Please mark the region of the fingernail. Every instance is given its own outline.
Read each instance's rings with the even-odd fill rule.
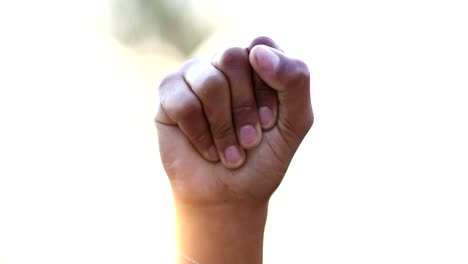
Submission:
[[[255,55],[256,60],[260,67],[262,68],[266,71],[275,72],[278,67],[280,59],[278,55],[274,53],[271,49],[263,46],[258,46]]]
[[[208,155],[211,160],[215,161],[219,159],[219,158],[216,147],[215,146],[211,146],[208,151]]]
[[[260,122],[263,128],[267,128],[270,127],[273,121],[273,114],[272,110],[268,107],[267,107],[264,106],[259,108],[259,114]]]
[[[241,162],[242,158],[241,153],[238,147],[234,145],[225,149],[225,153],[224,151],[226,161],[230,164],[230,165],[235,166]]]
[[[241,127],[239,132],[240,136],[240,139],[242,146],[246,147],[250,147],[255,145],[257,143],[258,139],[258,135],[257,131],[254,127],[250,125],[246,125],[246,126]]]

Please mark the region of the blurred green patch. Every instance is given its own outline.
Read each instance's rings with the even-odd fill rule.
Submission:
[[[203,14],[195,14],[193,6],[193,2],[189,0],[112,0],[112,24],[114,36],[121,42],[129,46],[137,46],[143,43],[159,42],[172,45],[183,55],[187,56],[206,38],[211,34],[213,27],[205,20],[201,19]]]

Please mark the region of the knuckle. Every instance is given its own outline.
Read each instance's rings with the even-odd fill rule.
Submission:
[[[224,52],[222,52],[216,62],[220,68],[224,69],[229,67],[230,68],[236,67],[244,65],[248,63],[248,55],[246,50],[242,48],[238,47],[227,48]]]
[[[172,111],[179,121],[180,120],[185,120],[191,118],[194,114],[198,114],[202,112],[202,107],[198,99],[193,96],[184,95],[186,96],[173,97],[174,102],[170,104],[173,108]]]
[[[307,65],[302,61],[300,60],[293,60],[290,65],[292,65],[284,69],[287,71],[287,75],[286,82],[288,86],[302,86],[306,87],[310,81],[310,72]]]
[[[250,114],[257,111],[257,107],[254,101],[251,102],[247,102],[241,105],[233,106],[232,111],[234,115],[238,115],[242,116]]]
[[[297,59],[295,59],[294,62],[297,66],[298,71],[305,75],[309,75],[310,73],[307,65],[304,61]]]
[[[196,142],[201,145],[207,145],[211,140],[211,136],[209,132],[204,130],[197,130],[199,131],[195,131],[193,135],[191,136],[191,140],[192,142]]]
[[[235,136],[234,131],[231,125],[226,123],[222,123],[212,128],[213,134],[213,138],[218,141],[228,139]]]
[[[180,69],[180,72],[184,73],[185,72],[190,71],[192,68],[197,66],[198,65],[203,65],[205,61],[202,59],[198,57],[194,57],[190,58],[186,61],[183,64]]]
[[[164,77],[159,84],[158,88],[160,89],[158,90],[162,90],[166,87],[171,85],[176,79],[180,78],[180,75],[176,72],[169,74]]]
[[[216,98],[216,95],[221,93],[222,94],[227,91],[228,91],[228,83],[226,79],[222,73],[218,71],[214,70],[213,71],[207,72],[203,79],[200,82],[200,87],[196,90],[199,90],[199,95],[203,98],[212,98],[212,97]]]
[[[192,89],[202,101],[210,100],[214,97],[216,97],[220,94],[224,94],[229,91],[229,87],[228,82],[226,78],[222,72],[214,67],[210,62],[205,61],[201,61],[192,65],[186,69],[184,77],[186,81]]]
[[[219,90],[219,88],[227,87],[227,81],[223,74],[217,71],[212,70],[209,74],[206,75],[202,82],[202,86],[206,89],[213,90]]]

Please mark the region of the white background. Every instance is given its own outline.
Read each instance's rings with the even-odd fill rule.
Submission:
[[[219,31],[197,51],[196,55],[209,56],[226,45],[247,45],[254,35],[267,35],[278,41],[286,52],[307,62],[312,73],[312,93],[316,122],[297,154],[282,185],[272,199],[265,240],[265,263],[468,263],[468,118],[468,15],[468,9],[464,1],[297,1],[206,1],[196,6],[213,20],[224,19]],[[173,250],[173,220],[169,186],[159,163],[155,130],[151,120],[156,107],[156,83],[163,75],[176,67],[180,61],[159,55],[144,59],[115,44],[107,31],[106,4],[95,1],[20,1],[0,4],[0,71],[0,263],[169,263]],[[152,59],[160,64],[150,67]]]

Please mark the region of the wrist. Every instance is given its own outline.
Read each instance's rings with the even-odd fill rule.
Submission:
[[[233,204],[198,205],[176,202],[177,236],[177,244],[178,250],[186,256],[202,264],[219,263],[229,264],[234,263],[257,264],[262,263],[263,235],[267,216],[268,202],[253,205]],[[188,262],[181,259],[178,263],[182,264]]]

